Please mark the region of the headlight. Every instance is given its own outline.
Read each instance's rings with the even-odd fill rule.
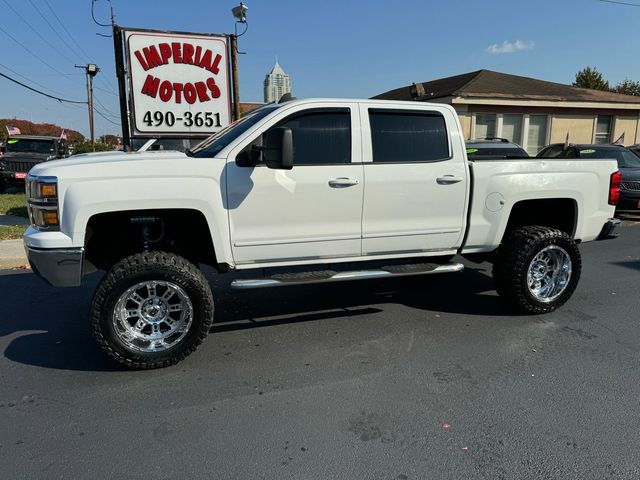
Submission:
[[[26,183],[26,191],[28,198],[28,210],[31,223],[34,227],[43,230],[58,230],[60,222],[59,216],[58,205],[57,177],[36,177],[28,176]]]

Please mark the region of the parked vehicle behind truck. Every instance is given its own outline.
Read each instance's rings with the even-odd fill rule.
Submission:
[[[69,153],[67,143],[58,137],[26,135],[11,136],[7,139],[4,153],[0,159],[0,193],[4,190],[5,186],[13,185],[23,187],[27,174],[31,168],[40,163],[48,161],[67,157]]]
[[[491,260],[497,291],[517,312],[547,313],[566,303],[576,288],[582,269],[578,243],[607,238],[618,222],[612,218],[620,189],[616,161],[608,160],[505,159],[469,161],[458,118],[453,107],[428,103],[364,100],[311,99],[268,105],[256,110],[185,154],[174,152],[141,153],[70,159],[39,165],[30,172],[27,188],[31,225],[23,238],[33,270],[55,286],[80,286],[83,275],[98,268],[106,271],[94,294],[91,310],[92,329],[97,342],[110,357],[132,368],[153,368],[174,364],[195,350],[207,335],[213,321],[214,297],[198,265],[211,264],[219,274],[247,270],[250,275],[232,279],[231,286],[237,290],[311,283],[460,272],[464,267],[453,258],[458,253],[474,261]]]
[[[619,145],[595,144],[579,144],[575,145],[553,144],[544,148],[537,156],[541,158],[579,159],[608,158],[616,160],[621,173],[620,199],[617,205],[617,212],[640,212],[640,156],[636,155],[632,150]]]

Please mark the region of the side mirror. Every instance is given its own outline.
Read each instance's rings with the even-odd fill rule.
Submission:
[[[270,130],[265,134],[263,147],[259,147],[263,152],[263,158],[267,167],[274,169],[281,169],[290,170],[293,166],[293,147],[292,130],[289,128],[275,128]]]
[[[250,148],[243,151],[236,157],[236,164],[240,167],[254,168],[260,161],[261,159],[261,152],[254,147],[256,146],[251,146]]]

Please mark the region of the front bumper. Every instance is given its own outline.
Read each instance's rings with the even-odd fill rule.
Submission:
[[[70,248],[50,249],[36,248],[25,245],[27,256],[32,269],[36,274],[52,285],[58,287],[69,287],[81,285],[81,281],[83,273],[84,248]]]
[[[630,190],[620,190],[620,199],[618,204],[616,208],[617,211],[634,211],[636,212],[640,210],[640,191]]]
[[[4,171],[0,171],[0,181],[4,181],[5,183],[12,184],[24,184],[27,174],[22,172]]]
[[[610,218],[604,225],[599,235],[596,240],[603,240],[607,239],[616,238],[618,234],[614,234],[614,230],[618,227],[621,222],[618,218]]]

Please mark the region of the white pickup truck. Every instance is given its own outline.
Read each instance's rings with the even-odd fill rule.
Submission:
[[[195,350],[209,332],[213,320],[214,300],[208,283],[197,266],[211,264],[220,274],[243,270],[256,272],[233,280],[230,286],[240,289],[462,271],[463,265],[452,260],[458,254],[474,261],[492,261],[497,292],[520,312],[548,313],[566,302],[576,288],[582,267],[578,243],[609,237],[617,222],[613,217],[621,180],[614,160],[537,159],[468,161],[456,112],[450,106],[425,103],[363,100],[313,99],[266,105],[187,152],[124,153],[47,162],[30,170],[27,188],[31,226],[23,237],[32,269],[54,286],[78,286],[84,274],[100,269],[107,271],[95,291],[90,317],[96,340],[109,356],[132,368],[156,368],[176,363]]]

